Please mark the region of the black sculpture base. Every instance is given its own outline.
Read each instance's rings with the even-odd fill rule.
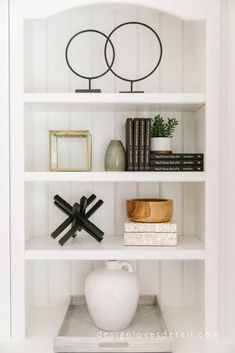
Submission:
[[[68,217],[60,226],[51,233],[51,237],[54,239],[57,238],[71,223],[71,229],[64,234],[59,241],[59,243],[62,247],[71,237],[75,238],[77,236],[77,232],[84,230],[97,241],[101,242],[103,239],[104,232],[92,223],[89,219],[98,209],[103,204],[103,200],[98,201],[86,212],[87,207],[96,199],[96,195],[92,194],[89,198],[83,196],[80,200],[80,204],[76,203],[72,206],[64,200],[57,194],[54,198],[54,205],[67,215]]]
[[[133,91],[129,90],[131,91],[119,91],[119,93],[144,93],[144,91]]]
[[[75,93],[101,93],[101,89],[75,89]]]

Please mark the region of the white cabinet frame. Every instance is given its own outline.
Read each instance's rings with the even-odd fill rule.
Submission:
[[[205,19],[207,23],[207,55],[206,98],[206,152],[207,166],[205,186],[205,237],[205,294],[204,298],[205,312],[205,330],[209,332],[215,332],[219,330],[219,249],[220,223],[220,161],[219,157],[220,141],[220,73],[220,0],[207,1],[139,1],[127,1],[125,2],[146,5],[176,15],[180,15],[185,19]],[[11,81],[10,95],[11,99],[11,195],[11,225],[12,239],[11,243],[12,259],[12,332],[13,338],[25,338],[25,277],[24,210],[24,129],[23,106],[24,102],[23,87],[23,23],[24,17],[36,16],[43,17],[51,14],[53,6],[56,12],[67,7],[84,4],[84,1],[57,1],[10,0],[10,9],[11,21],[10,25],[11,35],[10,47],[11,57],[10,63]]]
[[[10,241],[10,229],[9,206],[10,208],[9,197],[10,193],[9,188],[9,119],[9,114],[10,110],[9,105],[9,25],[8,0],[0,0],[0,70],[1,74],[0,85],[0,116],[1,126],[0,149],[0,164],[1,168],[0,177],[0,221],[1,225],[0,240],[0,318],[0,339],[5,339],[10,337],[10,253],[9,249]]]

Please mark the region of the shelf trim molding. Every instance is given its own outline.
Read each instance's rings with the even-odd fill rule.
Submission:
[[[94,171],[92,172],[25,172],[25,182],[205,182],[206,178],[206,172],[110,172]]]
[[[97,244],[83,235],[83,236],[62,247],[54,240],[49,237],[41,236],[34,237],[26,244],[25,257],[26,260],[110,260],[114,259],[119,260],[196,260],[205,260],[205,253],[204,244],[198,237],[189,235],[181,236],[180,244],[176,247],[143,247],[123,246],[123,236],[116,236],[106,235],[106,236],[101,244]]]
[[[132,94],[106,93],[97,94],[95,93],[85,93],[81,95],[73,93],[24,93],[24,102],[26,106],[32,109],[60,109],[67,110],[65,109],[75,110],[80,108],[82,109],[87,108],[91,109],[106,110],[112,108],[123,109],[136,108],[141,109],[142,105],[144,109],[154,109],[161,108],[161,110],[172,111],[189,111],[196,112],[204,106],[206,101],[205,94],[201,93],[141,93],[137,95]]]

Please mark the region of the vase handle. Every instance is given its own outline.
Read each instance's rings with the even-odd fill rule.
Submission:
[[[123,261],[119,263],[119,269],[124,270],[126,270],[128,272],[133,272],[132,266],[128,263],[124,261]]]

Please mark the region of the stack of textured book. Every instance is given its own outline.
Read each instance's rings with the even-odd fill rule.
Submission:
[[[124,245],[129,246],[175,246],[178,244],[177,233],[177,224],[173,223],[144,223],[130,222],[126,222],[125,224],[124,241]]]
[[[127,171],[150,171],[150,153],[151,131],[151,119],[139,118],[132,119],[128,118],[126,121],[126,151]]]
[[[181,153],[163,154],[159,154],[152,152],[150,154],[150,159],[151,171],[173,171],[171,172],[178,171],[190,171],[199,172],[204,170],[204,155],[201,153]]]

